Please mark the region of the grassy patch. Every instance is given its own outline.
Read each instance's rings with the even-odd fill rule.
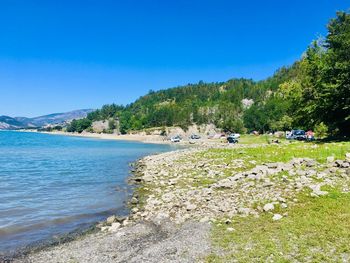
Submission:
[[[317,198],[313,198],[305,193],[299,195],[299,204],[288,211],[288,216],[283,218],[279,221],[272,221],[272,214],[266,213],[259,217],[235,218],[233,222],[229,224],[220,224],[214,227],[213,234],[213,241],[215,245],[223,250],[221,255],[212,254],[207,258],[207,262],[289,262],[293,261],[302,262],[348,262],[350,258],[350,194],[341,193],[335,189],[326,189],[331,192],[329,195]],[[227,231],[228,226],[236,230],[232,232]]]
[[[350,142],[336,143],[330,143],[318,144],[298,142],[292,142],[287,144],[277,145],[265,145],[256,147],[244,148],[220,149],[211,149],[203,153],[199,153],[201,158],[213,159],[217,160],[220,159],[224,162],[229,163],[236,159],[243,159],[247,168],[253,167],[257,164],[260,164],[266,162],[287,162],[294,158],[306,157],[314,159],[322,163],[324,163],[329,156],[333,156],[337,159],[345,159],[345,152],[350,152]],[[250,163],[250,161],[254,161],[255,163]]]
[[[272,139],[276,140],[276,139],[280,140],[285,141],[285,139],[279,139],[272,136],[266,135],[261,135],[255,136],[257,135],[241,135],[241,136],[239,139],[239,144],[265,144],[272,140]]]

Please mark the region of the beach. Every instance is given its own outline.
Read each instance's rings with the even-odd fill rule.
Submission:
[[[317,209],[304,224],[310,224],[307,228],[321,236],[312,236],[313,240],[332,239],[332,235],[325,234],[336,220],[341,228],[343,224],[342,213],[335,213],[332,220],[322,219],[329,214],[321,209],[334,209],[334,190],[340,195],[347,196],[350,190],[350,148],[348,143],[337,143],[321,145],[298,142],[284,142],[280,144],[249,144],[198,146],[144,157],[135,164],[129,182],[136,186],[132,198],[128,201],[132,212],[126,217],[110,217],[96,226],[101,230],[97,233],[84,235],[74,241],[47,248],[16,259],[16,262],[207,262],[213,258],[223,260],[218,262],[232,261],[237,255],[242,259],[255,261],[267,250],[240,254],[252,241],[248,238],[254,233],[255,221],[260,220],[260,224],[268,230],[261,232],[267,235],[274,232],[276,245],[280,242],[291,242],[297,246],[303,246],[302,254],[289,249],[282,255],[275,251],[271,259],[292,258],[296,252],[302,258],[315,254],[312,246],[306,245],[310,237],[306,236],[297,238],[300,232],[292,230],[300,227],[300,214],[305,216],[305,209],[321,201]],[[343,257],[337,248],[326,247],[319,243],[322,249],[321,255],[328,254],[335,258]],[[291,231],[288,237],[273,228],[283,226],[285,221]],[[236,240],[238,235],[242,241],[234,244],[239,250],[231,249],[222,244]],[[262,243],[265,239],[254,239],[254,246],[270,245]],[[322,229],[311,223],[315,218],[324,224]],[[248,224],[248,228],[239,228]],[[277,245],[275,250],[280,251]]]

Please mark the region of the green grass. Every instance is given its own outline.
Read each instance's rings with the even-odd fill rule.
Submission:
[[[215,226],[212,234],[213,242],[218,251],[219,255],[213,254],[207,258],[207,262],[349,262],[350,258],[350,194],[341,193],[335,189],[326,189],[331,192],[328,196],[313,198],[304,193],[299,196],[299,204],[288,211],[288,216],[283,218],[279,221],[272,221],[272,214],[266,213],[259,217],[234,218],[233,222],[229,224],[222,223]],[[232,227],[236,230],[232,232],[226,231],[228,227]]]
[[[274,140],[284,141],[283,142],[285,141],[284,137],[283,139],[272,137],[274,136],[264,135],[257,135],[259,136],[253,135],[241,135],[241,136],[239,139],[239,144],[268,144],[266,143],[271,142],[272,138]]]
[[[350,152],[350,142],[336,143],[329,143],[319,144],[299,142],[292,142],[287,144],[277,145],[273,144],[247,148],[217,149],[212,149],[199,154],[199,157],[210,159],[219,160],[228,163],[235,159],[243,159],[247,168],[266,162],[287,162],[294,158],[306,157],[314,159],[322,163],[326,162],[326,158],[329,156],[333,156],[337,159],[345,159],[345,153]],[[250,164],[249,161],[255,161],[257,164]]]

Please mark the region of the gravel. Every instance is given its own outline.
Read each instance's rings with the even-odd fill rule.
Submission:
[[[15,260],[14,262],[37,263],[49,263],[84,262],[95,263],[125,262],[198,262],[211,252],[209,235],[210,229],[210,224],[188,221],[180,226],[168,221],[164,221],[159,224],[152,222],[143,222],[122,228],[115,232],[101,232],[84,236],[77,240],[44,250]]]

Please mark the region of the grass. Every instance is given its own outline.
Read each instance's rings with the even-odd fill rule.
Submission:
[[[284,142],[285,140],[284,138],[282,139],[267,135],[257,135],[259,136],[253,135],[241,135],[241,137],[239,139],[239,144],[249,145],[250,144],[265,144],[272,140],[278,140]]]
[[[294,158],[306,157],[314,159],[322,163],[326,162],[326,157],[333,156],[337,159],[344,159],[345,153],[350,152],[350,142],[336,143],[327,143],[319,144],[299,142],[292,142],[287,144],[277,145],[273,144],[247,148],[217,149],[212,149],[202,153],[199,153],[199,157],[210,159],[218,160],[229,163],[236,159],[243,159],[246,166],[251,167],[261,163],[272,162],[287,162]],[[249,161],[255,161],[255,164],[250,163]]]
[[[299,204],[288,211],[288,216],[283,218],[279,221],[272,221],[272,214],[267,213],[257,218],[256,217],[236,218],[229,224],[222,223],[214,226],[212,236],[214,245],[221,250],[221,255],[212,254],[207,258],[207,262],[349,262],[350,258],[350,193],[342,193],[334,188],[332,189],[325,189],[331,194],[317,198],[313,198],[305,193],[300,194],[299,198]],[[232,232],[226,231],[229,226],[236,230]]]
[[[219,219],[219,224],[214,225],[212,232],[212,241],[218,252],[211,255],[207,258],[207,262],[350,262],[350,194],[341,192],[335,188],[328,188],[329,195],[317,198],[310,197],[306,191],[297,195],[298,204],[286,210],[277,206],[274,212],[282,214],[288,211],[288,216],[279,221],[272,221],[272,213],[265,213],[258,217],[234,217],[231,224],[225,224],[225,219]],[[327,157],[332,156],[336,159],[345,159],[345,153],[350,152],[350,142],[316,144],[299,142],[286,142],[279,145],[273,144],[247,148],[217,149],[212,149],[200,154],[202,158],[228,163],[238,159],[243,160],[244,166],[243,170],[247,170],[259,164],[271,162],[287,162],[294,158],[311,158],[325,164]],[[288,176],[285,172],[273,177]],[[230,232],[226,229],[231,227],[236,231]]]
[[[278,204],[274,212],[282,214],[287,212],[289,216],[285,216],[279,221],[272,221],[273,213],[264,213],[258,217],[235,217],[231,219],[232,223],[226,224],[224,218],[218,218],[219,224],[214,224],[212,232],[212,239],[215,253],[211,254],[205,261],[210,262],[350,262],[350,194],[341,192],[335,188],[323,190],[329,191],[328,195],[317,198],[310,197],[306,191],[297,195],[298,203],[283,210]],[[174,165],[166,168],[170,174],[169,178],[175,178],[177,173],[183,176],[176,184],[176,188],[187,189],[198,189],[202,187],[207,187],[221,179],[241,171],[249,170],[259,164],[275,162],[287,162],[294,158],[312,158],[321,163],[325,163],[328,156],[344,160],[346,153],[350,152],[350,142],[324,143],[309,143],[284,141],[280,144],[267,144],[264,136],[243,136],[240,142],[248,147],[240,147],[211,149],[196,153],[178,160],[179,166]],[[153,182],[149,182],[136,191],[141,197],[141,208],[144,204],[144,200],[149,194],[162,195],[156,190],[167,190]],[[282,176],[290,177],[286,171],[278,174],[272,178],[281,181]],[[204,167],[198,168],[193,164],[205,164],[209,166],[209,170]],[[227,231],[228,227],[235,228],[233,232]],[[211,171],[218,172],[213,175],[209,173]]]

